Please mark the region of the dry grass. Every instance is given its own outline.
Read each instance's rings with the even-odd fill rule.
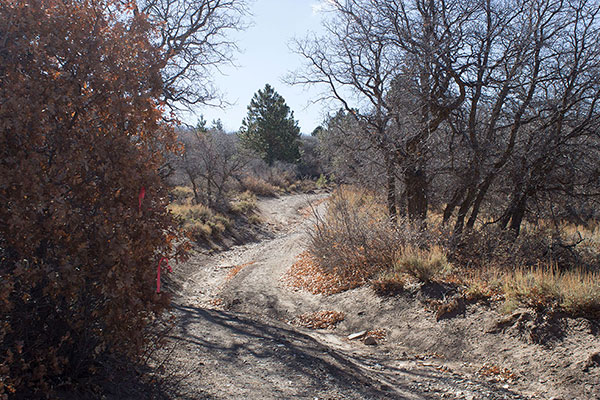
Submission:
[[[561,310],[572,316],[579,317],[600,318],[600,274],[578,269],[561,271],[555,266],[541,266],[533,268],[520,268],[514,271],[504,273],[504,293],[508,304],[520,304],[540,310]]]
[[[445,252],[438,246],[434,246],[428,249],[420,249],[416,247],[406,246],[399,253],[395,261],[394,270],[398,273],[405,273],[415,278],[420,282],[428,283],[434,279],[450,272],[452,267],[448,261]]]
[[[193,192],[192,188],[185,186],[178,186],[170,189],[170,194],[172,199],[172,203],[179,204],[190,204],[193,199]]]
[[[325,329],[334,330],[337,324],[345,319],[345,315],[343,313],[335,311],[324,310],[316,312],[301,314],[290,321],[293,325],[300,326],[311,329]]]
[[[371,286],[376,293],[381,296],[392,296],[401,293],[405,290],[406,282],[406,274],[401,274],[394,270],[389,270],[381,273],[375,278],[371,280]]]
[[[287,187],[287,191],[293,193],[306,193],[311,192],[317,189],[318,189],[316,182],[311,180],[305,179],[301,180],[299,180],[291,184]]]
[[[232,212],[239,215],[244,215],[248,216],[253,215],[257,208],[257,199],[255,194],[249,191],[246,191],[242,193],[232,202],[230,207]]]
[[[248,191],[254,194],[259,196],[270,197],[276,197],[279,192],[279,188],[264,180],[253,176],[246,176],[241,182],[241,186],[243,190]]]
[[[402,291],[406,281],[410,276],[424,283],[439,277],[450,269],[450,265],[441,246],[435,245],[428,249],[420,249],[416,243],[439,243],[441,235],[437,231],[421,229],[403,220],[394,225],[389,219],[379,198],[374,194],[342,186],[336,190],[328,200],[327,213],[323,216],[317,215],[317,221],[310,233],[309,258],[310,269],[301,261],[291,270],[296,276],[296,282],[301,277],[304,283],[298,283],[298,287],[310,287],[320,293],[336,292],[361,286],[370,281],[377,292],[388,295]],[[320,288],[319,284],[326,282],[325,286]]]
[[[233,225],[232,220],[221,214],[213,212],[210,208],[200,204],[194,205],[185,205],[172,203],[168,207],[169,211],[179,220],[182,228],[193,240],[207,240],[213,238],[219,237],[228,229]]]
[[[370,282],[376,292],[383,295],[393,295],[404,292],[407,282],[446,281],[459,289],[467,302],[504,300],[505,309],[521,306],[531,307],[543,312],[559,311],[571,316],[600,319],[600,274],[589,268],[597,265],[600,258],[600,228],[596,225],[581,227],[563,224],[559,232],[541,224],[536,227],[526,226],[517,240],[509,233],[481,227],[477,230],[463,235],[462,241],[451,246],[444,238],[450,237],[436,223],[440,215],[432,215],[425,229],[416,227],[403,220],[392,226],[385,213],[385,207],[376,195],[347,187],[337,188],[328,201],[327,214],[317,217],[317,221],[311,232],[309,249],[289,271],[287,279],[291,286],[326,295],[352,289]],[[580,247],[574,250],[568,243],[578,243]],[[576,264],[579,259],[587,260],[582,264]]]

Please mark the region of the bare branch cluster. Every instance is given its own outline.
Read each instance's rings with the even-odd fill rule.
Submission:
[[[156,29],[155,43],[160,49],[160,61],[162,68],[164,101],[171,106],[179,105],[188,106],[199,104],[221,104],[220,96],[212,81],[213,74],[224,64],[232,62],[233,53],[237,50],[237,44],[227,35],[245,27],[244,17],[247,13],[245,0],[137,0],[137,10],[147,16]]]
[[[331,129],[323,134],[344,139],[345,144],[356,145],[358,136],[368,158],[387,177],[388,209],[393,218],[398,211],[416,219],[423,219],[431,206],[443,207],[445,223],[453,219],[456,232],[473,227],[483,211],[496,217],[500,225],[517,233],[526,214],[538,210],[553,212],[576,200],[580,205],[598,197],[598,110],[600,51],[598,11],[600,7],[597,1],[523,0],[498,1],[486,0],[410,0],[334,0],[334,16],[328,24],[325,37],[309,37],[296,41],[296,51],[306,59],[307,67],[293,76],[292,83],[322,86],[341,105],[345,115],[354,118],[354,128],[335,132]],[[400,196],[396,194],[398,181],[403,190]]]

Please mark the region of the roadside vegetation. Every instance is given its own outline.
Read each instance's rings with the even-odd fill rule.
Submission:
[[[298,262],[309,260],[312,267],[291,269],[296,276],[317,270],[333,284],[339,277],[345,283],[334,286],[343,291],[369,282],[381,293],[393,293],[407,288],[452,285],[467,299],[503,301],[505,310],[530,306],[540,312],[598,319],[600,255],[598,229],[600,138],[598,134],[600,87],[594,71],[600,71],[600,24],[598,3],[583,1],[500,2],[452,1],[441,4],[428,1],[336,0],[330,2],[326,34],[297,39],[294,50],[307,62],[288,79],[294,84],[315,86],[327,93],[341,107],[315,131],[326,174],[345,186],[337,190],[312,231],[309,252]],[[332,285],[321,285],[329,293]]]
[[[218,246],[224,239],[231,238],[248,241],[259,227],[261,221],[256,207],[257,197],[273,197],[293,193],[307,193],[325,187],[324,178],[317,180],[322,175],[314,138],[295,138],[293,162],[283,161],[279,149],[269,149],[270,159],[265,161],[257,143],[249,147],[245,144],[250,140],[247,132],[243,141],[239,135],[224,132],[220,121],[214,121],[209,129],[202,118],[196,127],[181,128],[177,131],[179,142],[183,145],[180,153],[171,156],[168,163],[169,171],[168,181],[171,185],[169,210],[177,219],[180,226],[192,241],[203,246]],[[289,151],[285,149],[286,158]]]
[[[221,121],[199,121],[195,127],[178,124],[176,110],[221,101],[210,81],[211,72],[230,60],[236,47],[227,34],[245,28],[246,0],[9,0],[0,2],[0,394],[0,398],[140,398],[162,390],[149,371],[174,322],[165,316],[172,303],[168,278],[159,290],[158,274],[170,269],[163,259],[184,260],[192,244],[213,248],[246,241],[262,228],[256,207],[260,198],[334,188],[322,214],[315,211],[309,246],[286,276],[289,285],[327,296],[368,285],[383,296],[441,290],[442,298],[429,301],[438,319],[474,301],[494,305],[508,313],[525,306],[546,315],[600,319],[600,4],[590,1],[328,0],[324,35],[299,38],[293,47],[307,64],[288,78],[291,84],[316,86],[340,108],[305,137],[285,100],[268,84],[254,95],[238,132],[225,132]],[[293,323],[310,328],[333,328],[346,317],[330,309],[301,316]],[[229,280],[250,264],[233,267]]]
[[[458,296],[469,302],[496,303],[505,313],[520,307],[530,307],[539,312],[594,319],[600,319],[600,282],[598,273],[599,237],[595,226],[578,226],[565,222],[550,231],[545,224],[528,224],[517,238],[491,226],[482,224],[468,235],[454,236],[451,230],[443,226],[440,215],[431,213],[428,219],[417,224],[406,219],[390,221],[383,196],[349,186],[342,186],[334,191],[328,202],[324,215],[316,214],[308,250],[290,270],[287,278],[289,285],[316,293],[329,295],[368,284],[380,295],[396,295],[417,290],[434,283],[449,285],[458,290]],[[575,237],[580,238],[577,245],[565,246]]]

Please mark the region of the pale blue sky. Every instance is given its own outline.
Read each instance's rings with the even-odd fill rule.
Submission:
[[[227,131],[237,131],[247,112],[247,107],[254,93],[269,83],[282,95],[294,113],[303,133],[310,134],[315,127],[321,124],[326,112],[323,105],[310,105],[310,101],[318,97],[320,89],[307,89],[300,86],[291,86],[281,81],[284,76],[302,65],[302,58],[289,50],[289,42],[295,37],[303,38],[308,32],[320,32],[324,13],[319,11],[327,0],[250,0],[250,10],[252,14],[249,18],[252,24],[247,30],[233,34],[232,38],[238,43],[242,53],[236,55],[236,67],[226,66],[222,68],[223,75],[216,74],[214,78],[215,84],[233,106],[222,109],[206,107],[199,107],[195,110],[196,114],[203,114],[208,123],[220,117]],[[186,123],[196,122],[196,116],[185,116]]]

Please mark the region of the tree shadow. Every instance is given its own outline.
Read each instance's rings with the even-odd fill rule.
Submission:
[[[414,387],[415,382],[440,379],[440,373],[434,369],[422,368],[417,369],[397,367],[386,365],[385,371],[371,370],[363,366],[382,362],[376,357],[345,354],[327,347],[312,337],[296,330],[281,322],[269,320],[256,321],[248,316],[232,312],[178,305],[174,307],[179,313],[179,332],[172,338],[196,349],[203,357],[215,359],[220,363],[227,363],[233,371],[248,371],[248,362],[252,363],[251,371],[260,369],[262,364],[269,365],[277,365],[278,380],[298,378],[302,380],[304,387],[297,389],[296,398],[313,398],[316,392],[325,388],[350,391],[364,398],[383,399],[403,399],[407,398],[438,399],[440,394],[421,392]],[[493,387],[494,392],[505,392],[507,400],[516,396],[512,392]],[[277,392],[277,388],[271,387],[276,397],[289,395],[289,393]]]

